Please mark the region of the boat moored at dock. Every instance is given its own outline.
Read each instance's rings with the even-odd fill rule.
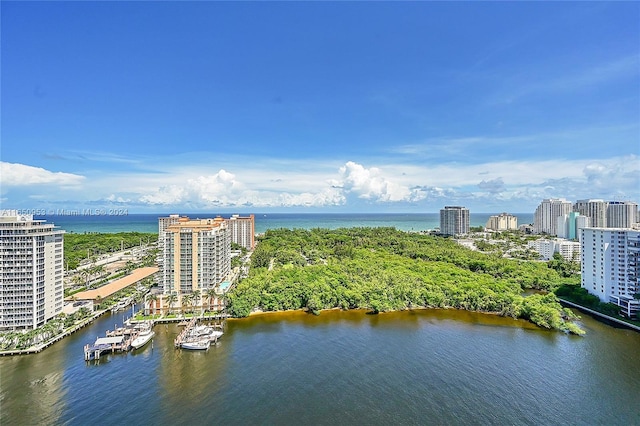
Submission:
[[[211,340],[207,337],[203,338],[183,341],[181,344],[181,349],[192,350],[206,350],[210,348]]]
[[[155,333],[152,329],[154,323],[148,321],[137,324],[134,328],[134,333],[138,335],[132,340],[131,345],[133,349],[138,349],[146,345],[155,335]]]

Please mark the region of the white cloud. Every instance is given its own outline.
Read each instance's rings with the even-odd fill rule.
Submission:
[[[74,186],[82,184],[86,177],[70,173],[58,172],[53,172],[42,168],[16,163],[0,162],[0,174],[2,177],[2,186],[24,186],[33,185],[54,184],[64,186]]]
[[[380,169],[373,167],[368,169],[357,163],[350,161],[340,168],[340,179],[331,181],[332,186],[341,188],[348,194],[354,194],[359,198],[376,201],[406,201],[410,198],[411,192],[407,187],[397,183],[383,176]]]
[[[404,208],[434,211],[447,204],[475,205],[486,211],[510,210],[519,212],[534,208],[542,198],[563,197],[569,199],[596,198],[637,200],[640,183],[640,162],[637,155],[604,159],[525,161],[500,161],[471,164],[454,163],[431,165],[376,163],[366,164],[351,160],[341,163],[306,160],[284,164],[280,162],[259,161],[225,166],[212,174],[210,166],[195,164],[188,166],[167,166],[163,173],[138,171],[94,175],[58,181],[67,183],[86,180],[82,186],[82,192],[75,190],[75,201],[64,191],[47,191],[47,201],[66,204],[71,208],[88,203],[109,205],[115,203],[145,210],[174,207],[193,211],[223,208],[235,209],[249,207],[253,209],[292,207],[339,207],[345,209],[380,208]],[[43,191],[32,192],[29,186],[3,188],[3,196],[15,203],[16,194],[24,200],[42,195]],[[250,169],[245,164],[257,164]],[[58,175],[45,171],[45,175]]]

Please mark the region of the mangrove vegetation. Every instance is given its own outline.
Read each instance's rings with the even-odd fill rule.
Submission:
[[[570,310],[562,308],[552,291],[561,285],[577,283],[577,276],[566,276],[545,263],[509,259],[464,248],[451,239],[415,233],[408,233],[391,228],[345,228],[336,230],[319,229],[307,230],[270,230],[261,238],[252,256],[250,274],[229,293],[227,300],[228,312],[237,317],[245,317],[255,310],[269,311],[303,309],[316,313],[323,309],[337,308],[348,309],[364,308],[374,313],[415,308],[452,308],[491,313],[528,320],[542,327],[580,334],[584,332],[570,320],[576,319]],[[546,294],[523,295],[524,289],[547,290]]]

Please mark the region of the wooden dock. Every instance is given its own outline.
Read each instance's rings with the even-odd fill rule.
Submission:
[[[84,346],[84,355],[85,361],[96,360],[100,359],[101,354],[106,353],[127,352],[133,349],[132,342],[139,336],[139,329],[137,329],[132,325],[125,327],[117,327],[117,324],[113,330],[107,330],[105,334],[107,337],[99,338],[92,344],[88,344]]]
[[[198,317],[193,317],[187,324],[181,332],[176,338],[174,341],[174,346],[177,348],[181,347],[181,346],[185,339],[189,334],[194,326],[196,325]]]

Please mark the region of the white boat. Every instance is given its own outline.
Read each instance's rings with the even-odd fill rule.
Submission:
[[[138,330],[138,336],[132,341],[131,346],[135,349],[141,348],[145,345],[154,337],[155,333],[152,329],[152,323],[142,323],[136,326],[136,330]]]
[[[211,343],[209,339],[208,338],[204,338],[202,339],[186,341],[181,344],[181,348],[189,350],[205,350],[209,349]]]
[[[222,331],[214,329],[213,327],[205,325],[197,325],[190,331],[190,336],[194,338],[207,338],[211,341],[215,341],[219,338],[224,334]]]

